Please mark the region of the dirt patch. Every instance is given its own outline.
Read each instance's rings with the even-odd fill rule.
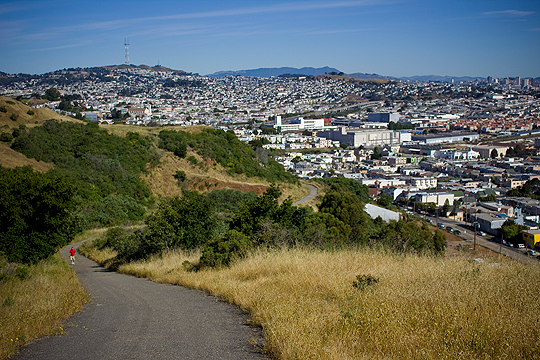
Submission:
[[[197,154],[193,152],[188,152],[187,159],[191,156],[197,159],[197,164],[178,157],[169,152],[163,151],[160,163],[149,171],[144,180],[154,195],[159,197],[166,196],[176,196],[180,195],[183,189],[196,190],[202,192],[210,191],[216,189],[230,188],[246,192],[253,191],[259,195],[263,193],[269,185],[263,181],[255,182],[254,179],[248,179],[244,177],[235,177],[228,175],[222,167],[211,160],[205,161]],[[174,176],[177,171],[183,171],[186,175],[186,180],[180,184]]]
[[[183,186],[191,190],[196,190],[202,192],[210,191],[218,189],[229,189],[238,190],[244,192],[254,192],[258,195],[262,195],[266,190],[269,187],[265,185],[259,185],[242,183],[230,182],[221,181],[213,178],[207,177],[203,178],[194,176],[185,182],[188,183]]]

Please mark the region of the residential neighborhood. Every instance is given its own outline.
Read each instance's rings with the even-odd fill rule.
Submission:
[[[182,126],[205,125],[235,133],[239,140],[262,147],[290,172],[304,179],[322,178],[339,176],[354,179],[369,187],[370,196],[375,200],[382,194],[390,197],[395,204],[473,224],[483,233],[501,237],[501,226],[509,219],[526,231],[538,231],[540,202],[527,196],[516,196],[511,192],[540,177],[540,111],[539,84],[533,79],[512,78],[479,80],[458,83],[413,81],[358,81],[332,76],[291,76],[262,78],[242,76],[208,77],[160,68],[123,66],[110,68],[66,69],[20,81],[14,75],[0,86],[1,95],[23,98],[40,98],[53,90],[59,94],[54,100],[33,102],[35,107],[47,107],[70,116],[83,116],[89,121],[146,126]],[[536,235],[526,244],[531,248],[538,244]]]

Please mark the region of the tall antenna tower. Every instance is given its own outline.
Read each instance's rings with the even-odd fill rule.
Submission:
[[[125,65],[129,65],[130,64],[129,55],[129,40],[126,36],[124,43],[125,49]]]

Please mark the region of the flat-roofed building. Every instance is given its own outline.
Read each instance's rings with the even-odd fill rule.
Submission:
[[[534,249],[536,244],[540,244],[540,230],[526,230],[522,231],[524,241],[526,246]]]

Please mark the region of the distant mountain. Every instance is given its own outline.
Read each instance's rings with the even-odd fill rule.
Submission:
[[[286,74],[295,74],[311,76],[321,75],[331,73],[331,72],[340,73],[340,71],[334,68],[326,67],[319,68],[308,67],[298,68],[287,67],[275,68],[263,68],[246,70],[232,71],[222,71],[207,75],[205,75],[209,77],[218,78],[228,76],[242,76],[265,77],[270,77],[275,76],[275,77]]]

